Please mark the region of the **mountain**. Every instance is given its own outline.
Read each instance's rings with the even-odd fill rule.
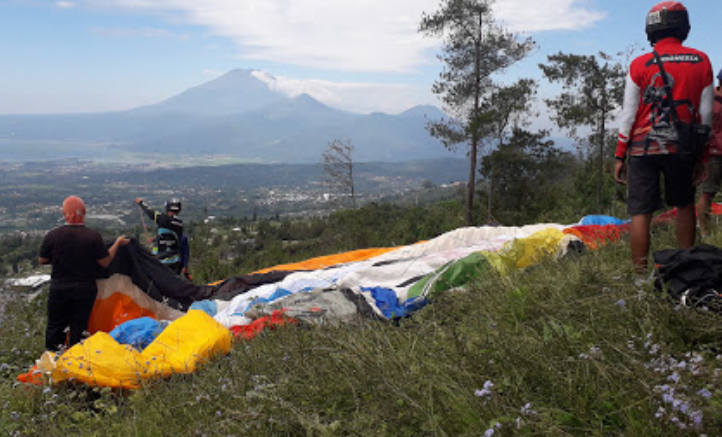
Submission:
[[[437,120],[443,118],[447,118],[449,117],[438,108],[434,106],[428,105],[420,105],[409,109],[399,114],[400,117],[405,117],[412,118],[423,117],[427,118],[431,120]]]
[[[255,77],[252,70],[237,69],[209,82],[189,89],[177,95],[157,104],[134,109],[128,112],[134,115],[138,114],[147,115],[186,114],[197,116],[221,116],[233,114],[240,114],[255,111],[280,102],[286,99],[284,95],[270,90],[267,84]]]
[[[270,89],[267,83],[257,78],[254,70],[234,70],[216,79],[189,89],[160,103],[124,111],[88,114],[0,116],[0,161],[5,155],[22,156],[22,149],[34,150],[73,145],[73,157],[88,159],[108,151],[101,148],[134,153],[181,156],[224,155],[255,162],[276,163],[318,163],[329,142],[339,138],[349,138],[355,147],[354,158],[357,162],[379,161],[396,162],[417,159],[433,159],[453,156],[439,141],[429,135],[425,128],[427,122],[445,117],[442,111],[432,106],[417,106],[397,115],[380,113],[358,114],[331,108],[306,94],[290,97]]]

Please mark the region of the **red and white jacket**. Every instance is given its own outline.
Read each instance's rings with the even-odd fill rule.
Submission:
[[[676,153],[676,137],[669,137],[671,118],[669,111],[665,112],[660,103],[666,96],[663,79],[653,54],[648,53],[637,58],[632,62],[626,81],[623,108],[619,117],[620,124],[616,157],[637,156],[647,154],[661,154]],[[713,76],[711,64],[707,55],[700,51],[683,46],[677,38],[666,38],[657,42],[654,49],[660,56],[672,90],[672,96],[675,101],[688,100],[693,107],[682,105],[677,107],[678,117],[683,121],[712,125],[712,110],[714,97]],[[706,159],[709,153],[708,144],[704,154]],[[696,120],[692,120],[694,111],[698,114]]]

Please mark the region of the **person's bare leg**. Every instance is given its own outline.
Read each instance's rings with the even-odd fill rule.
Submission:
[[[702,236],[707,236],[709,232],[708,222],[712,196],[710,193],[702,193],[697,203],[696,208],[698,221],[700,229]]]
[[[684,207],[677,207],[676,232],[678,248],[683,249],[694,246],[696,237],[695,205],[692,203]]]
[[[650,244],[650,225],[652,214],[642,214],[640,215],[633,215],[631,219],[630,238],[630,244],[634,268],[637,273],[645,273],[647,269],[648,256]]]

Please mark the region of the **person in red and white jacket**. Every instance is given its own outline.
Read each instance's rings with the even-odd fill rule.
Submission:
[[[697,215],[701,233],[703,237],[709,234],[709,228],[708,224],[709,216],[709,211],[712,200],[720,188],[722,180],[722,70],[717,74],[718,85],[715,91],[715,97],[713,113],[713,119],[712,136],[708,144],[709,156],[706,166],[707,170],[707,179],[701,184],[701,194],[697,204]]]
[[[619,120],[620,124],[614,178],[619,183],[628,185],[628,212],[631,217],[630,243],[635,272],[646,273],[650,241],[650,226],[652,215],[661,206],[660,176],[664,176],[665,203],[677,207],[676,230],[678,248],[694,246],[696,235],[695,204],[695,187],[706,178],[703,162],[709,153],[708,149],[696,160],[683,159],[678,153],[678,137],[671,111],[676,111],[678,119],[686,123],[699,123],[711,126],[714,89],[712,68],[708,56],[701,51],[682,45],[691,29],[687,9],[678,1],[663,1],[653,7],[647,15],[646,28],[647,37],[662,62],[671,91],[674,103],[670,105],[661,71],[653,53],[648,53],[638,57],[631,63],[626,82],[623,107]]]

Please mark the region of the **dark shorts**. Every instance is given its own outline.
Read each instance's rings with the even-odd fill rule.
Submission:
[[[710,156],[707,163],[708,175],[706,180],[701,184],[701,191],[704,193],[715,194],[719,191],[722,179],[722,156],[714,155],[716,156]]]
[[[663,206],[661,200],[661,189],[660,176],[664,176],[664,185],[665,203],[670,206],[683,207],[694,203],[695,189],[693,183],[693,177],[695,162],[681,161],[674,155],[657,155],[633,156],[629,158],[628,179],[628,215],[651,214]]]

